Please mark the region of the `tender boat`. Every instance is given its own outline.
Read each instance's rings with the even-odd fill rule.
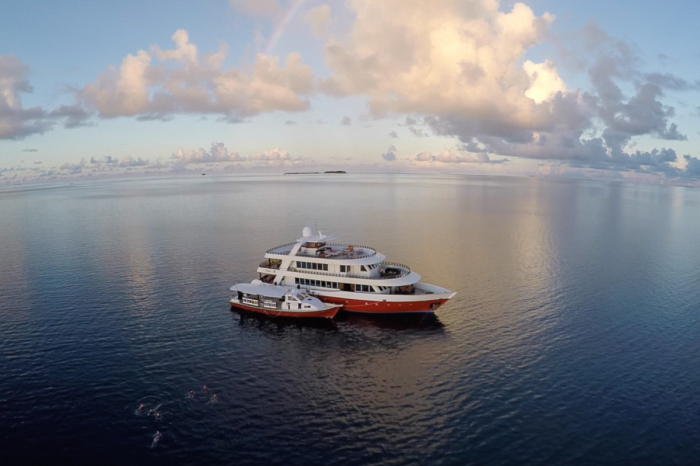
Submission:
[[[406,265],[385,261],[386,257],[372,248],[358,245],[332,243],[336,238],[318,232],[314,234],[310,227],[304,227],[301,237],[295,242],[272,248],[265,253],[265,261],[260,264],[257,270],[262,281],[273,285],[300,287],[327,303],[341,305],[344,311],[364,313],[432,313],[454,296],[454,292],[438,286],[421,282],[421,277]]]
[[[265,283],[259,280],[254,280],[250,283],[243,283],[232,286],[230,303],[233,307],[274,317],[315,318],[325,318],[332,319],[337,313],[341,306],[322,302],[318,298],[310,296],[304,289],[287,286],[282,286]]]

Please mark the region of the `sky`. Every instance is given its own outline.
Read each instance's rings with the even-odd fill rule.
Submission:
[[[346,170],[356,172],[403,172],[616,179],[700,187],[700,71],[700,33],[695,23],[700,14],[700,3],[687,1],[557,0],[373,0],[321,1],[314,0],[80,1],[49,2],[28,0],[3,4],[0,34],[0,184],[137,174],[223,172]]]

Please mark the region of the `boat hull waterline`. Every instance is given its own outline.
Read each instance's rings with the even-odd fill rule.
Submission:
[[[279,317],[282,318],[312,318],[333,319],[340,309],[340,306],[333,306],[326,310],[299,312],[287,310],[275,310],[263,309],[238,303],[230,302],[231,307],[245,311],[264,315],[275,318]]]
[[[312,290],[309,292],[324,302],[340,305],[342,310],[348,312],[379,314],[421,313],[432,313],[447,302],[450,298],[433,299],[422,301],[384,301],[353,299],[324,295],[322,295]]]

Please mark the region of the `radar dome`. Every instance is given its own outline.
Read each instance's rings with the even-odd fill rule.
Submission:
[[[252,285],[261,285],[264,283],[260,280],[256,279],[251,282]]]
[[[307,226],[303,228],[303,230],[302,234],[304,238],[309,238],[313,236],[313,232],[311,228]]]

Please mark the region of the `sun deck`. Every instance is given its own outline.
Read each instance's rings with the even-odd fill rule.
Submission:
[[[303,247],[295,255],[299,257],[310,257],[331,259],[348,260],[360,259],[373,256],[377,254],[376,250],[366,246],[343,244],[326,244],[323,246],[313,250],[314,252],[305,251]],[[289,255],[294,247],[297,243],[291,243],[267,250],[267,254],[284,255]]]

